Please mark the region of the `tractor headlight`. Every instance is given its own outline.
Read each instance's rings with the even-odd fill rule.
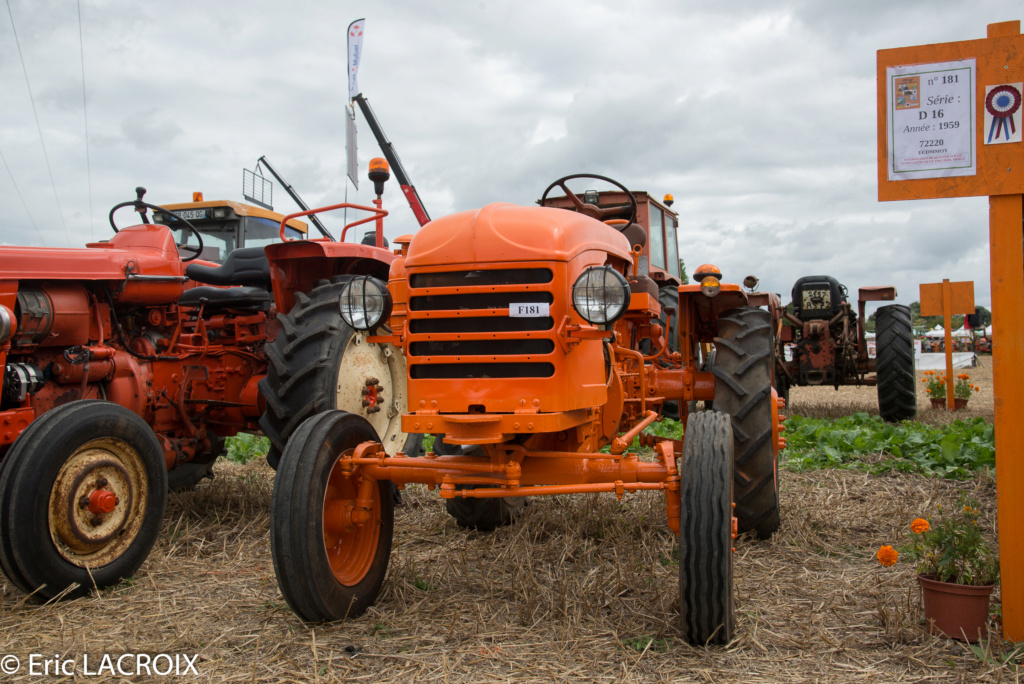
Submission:
[[[573,303],[575,308],[584,319],[592,324],[599,325],[612,323],[625,313],[630,300],[630,289],[625,277],[609,266],[587,268],[573,284]]]
[[[369,275],[357,277],[348,282],[342,290],[340,297],[340,309],[342,317],[349,326],[357,330],[366,331],[374,330],[386,321],[391,312],[392,306],[392,301],[386,284]]]
[[[702,293],[708,297],[714,297],[718,295],[720,291],[720,279],[712,275],[708,275],[701,280],[700,284]]]

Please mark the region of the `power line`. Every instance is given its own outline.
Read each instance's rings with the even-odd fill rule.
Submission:
[[[89,141],[88,122],[86,98],[86,90],[84,56],[84,46],[82,26],[81,4],[81,0],[78,0],[78,14],[82,76],[83,112],[85,127],[85,142],[87,165],[87,173],[89,196],[89,212],[91,236],[95,241],[95,233],[94,229],[91,178],[91,165],[89,149]]]
[[[29,209],[19,189],[9,166],[7,163],[2,151],[0,151],[0,157],[11,178],[11,180],[30,220],[44,246],[47,246],[42,234],[35,222]]]
[[[15,23],[9,0],[5,0],[11,22],[15,40],[29,93],[34,116],[39,134],[44,156],[60,218],[68,244],[71,245],[70,237],[68,233],[51,168],[46,149],[42,131],[37,112],[24,59],[20,46],[20,42],[17,35]]]

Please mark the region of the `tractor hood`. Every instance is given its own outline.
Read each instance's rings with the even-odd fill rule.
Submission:
[[[492,262],[537,261],[569,261],[585,251],[596,250],[607,252],[627,261],[632,258],[627,238],[617,230],[597,220],[578,213],[562,209],[520,206],[506,203],[494,203],[477,210],[458,213],[434,220],[423,227],[412,239],[405,263],[406,267],[420,267],[441,264],[474,264]]]

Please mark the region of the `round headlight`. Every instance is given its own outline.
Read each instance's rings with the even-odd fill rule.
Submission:
[[[714,297],[718,295],[720,291],[720,281],[717,277],[710,275],[703,278],[700,283],[702,293],[708,297]]]
[[[374,330],[384,322],[391,313],[392,303],[386,284],[369,275],[357,277],[348,282],[342,290],[340,297],[340,311],[343,319],[351,327],[357,330],[365,331]]]
[[[580,275],[573,286],[573,304],[581,316],[591,324],[599,325],[613,323],[627,310],[630,299],[630,289],[625,277],[610,266],[590,267]]]

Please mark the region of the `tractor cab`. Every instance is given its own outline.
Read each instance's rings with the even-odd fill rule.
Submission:
[[[284,215],[252,205],[226,200],[203,201],[201,193],[196,193],[197,202],[160,205],[165,209],[192,223],[203,234],[203,248],[199,258],[206,261],[222,263],[232,251],[241,248],[263,247],[280,241],[280,224]],[[168,225],[175,235],[175,241],[181,245],[197,245],[196,237],[186,228],[160,212],[153,212],[154,223]],[[287,223],[286,234],[290,239],[304,239],[307,234],[307,223],[291,218]]]
[[[611,217],[613,221],[617,218],[622,225],[628,220],[632,206],[630,194],[636,203],[636,215],[630,225],[624,225],[620,228],[633,245],[642,245],[641,257],[647,262],[649,270],[648,274],[659,287],[669,286],[678,287],[681,283],[681,277],[677,238],[678,214],[670,208],[673,200],[671,195],[666,195],[664,203],[657,201],[645,191],[633,191],[628,194],[622,190],[589,190],[574,193],[585,203],[605,209],[621,205],[622,213]],[[537,202],[542,206],[577,210],[572,197],[567,195],[548,197],[547,193]]]

